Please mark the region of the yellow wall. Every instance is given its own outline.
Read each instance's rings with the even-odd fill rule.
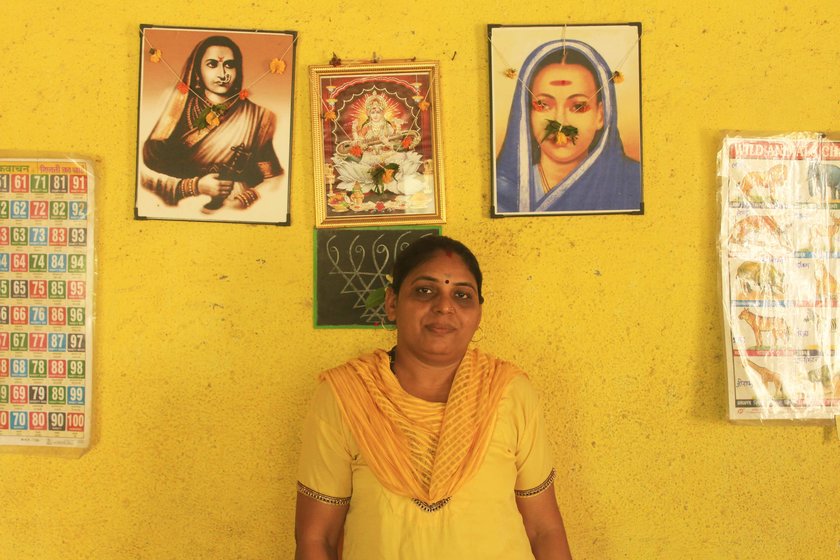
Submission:
[[[91,451],[77,459],[25,454],[0,454],[0,558],[291,558],[299,426],[318,371],[374,346],[391,344],[392,333],[312,329],[312,231],[314,220],[307,66],[326,62],[334,51],[344,58],[415,56],[441,60],[444,149],[448,222],[443,231],[472,245],[487,272],[483,348],[520,363],[544,394],[559,470],[558,493],[576,559],[781,559],[840,558],[840,444],[833,428],[814,426],[738,426],[725,422],[726,395],[721,312],[717,286],[715,154],[723,130],[837,130],[840,118],[840,3],[833,0],[710,0],[708,7],[667,0],[548,3],[543,0],[456,2],[449,0],[338,2],[268,1],[146,2],[68,2],[5,0],[0,21],[0,147],[27,150],[73,151],[91,156],[98,162],[94,437]],[[139,23],[299,31],[290,228],[133,220]],[[578,23],[642,21],[644,178],[646,215],[489,220],[489,125],[486,23]]]

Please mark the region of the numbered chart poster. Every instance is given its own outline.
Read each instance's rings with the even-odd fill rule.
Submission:
[[[88,447],[90,436],[92,363],[93,241],[93,207],[94,175],[89,161],[62,159],[0,159],[0,445]]]
[[[837,328],[840,294],[840,142],[819,135],[801,133],[775,137],[726,137],[719,156],[722,212],[720,246],[728,373],[729,413],[730,420],[796,419],[805,420],[829,420],[840,414],[840,332]]]

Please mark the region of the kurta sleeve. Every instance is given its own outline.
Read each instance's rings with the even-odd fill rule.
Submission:
[[[511,382],[512,395],[516,402],[515,424],[517,432],[517,445],[515,456],[517,475],[515,486],[516,497],[529,497],[540,493],[554,484],[555,471],[539,397],[530,382],[522,375]]]
[[[321,382],[318,387],[304,423],[302,438],[302,448],[298,470],[298,491],[309,497],[328,504],[337,505],[345,505],[349,503],[352,492],[352,475],[351,464],[352,456],[348,446],[348,438],[349,432],[345,426],[332,390],[326,382]]]

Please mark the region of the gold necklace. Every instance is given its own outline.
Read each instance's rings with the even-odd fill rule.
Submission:
[[[538,163],[538,168],[542,182],[542,186],[544,194],[552,190],[552,188],[549,184],[542,166],[541,163]]]

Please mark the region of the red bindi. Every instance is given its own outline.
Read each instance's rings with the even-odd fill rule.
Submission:
[[[572,82],[568,80],[555,80],[550,82],[551,85],[560,86],[568,86],[572,84]]]
[[[449,284],[450,282],[450,280],[446,279],[445,282],[445,284]]]

